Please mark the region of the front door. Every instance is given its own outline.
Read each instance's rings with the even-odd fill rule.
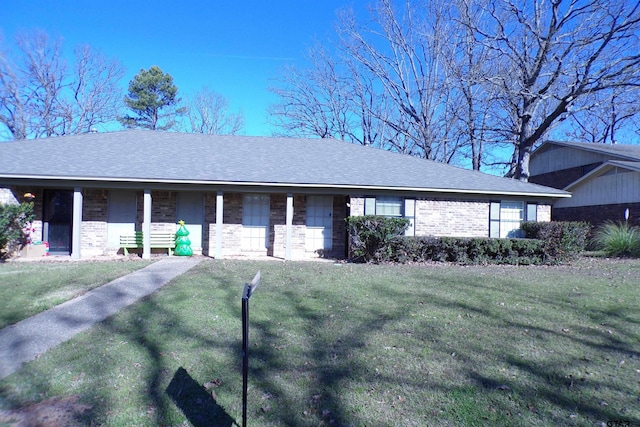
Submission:
[[[179,192],[177,195],[177,220],[184,221],[186,229],[190,232],[188,237],[191,242],[191,247],[196,250],[201,250],[203,245],[204,204],[202,193],[196,192]]]
[[[73,192],[70,190],[44,190],[44,196],[43,217],[44,221],[43,228],[43,240],[49,243],[49,254],[63,254],[67,255],[71,253],[73,202]]]
[[[307,251],[326,250],[330,250],[332,246],[333,204],[333,196],[307,195],[306,212],[306,240],[305,245]]]
[[[120,236],[124,234],[133,234],[136,230],[137,205],[136,192],[132,190],[111,190],[109,194],[107,220],[107,247],[112,248],[118,248],[120,244]]]

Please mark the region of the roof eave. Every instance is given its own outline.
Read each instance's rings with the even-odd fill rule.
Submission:
[[[639,159],[637,156],[629,155],[622,153],[617,153],[606,150],[599,149],[601,144],[597,143],[585,143],[585,146],[576,146],[575,143],[559,141],[547,140],[542,143],[531,155],[532,157],[540,151],[544,147],[551,145],[558,145],[569,148],[572,148],[602,155],[613,156],[618,158],[618,160],[639,161]],[[593,147],[589,146],[593,144]]]
[[[0,179],[21,180],[89,182],[104,182],[131,183],[196,185],[219,186],[254,187],[297,188],[356,190],[360,192],[373,191],[405,191],[425,193],[440,193],[484,195],[537,197],[550,198],[567,198],[572,196],[569,192],[530,192],[499,190],[488,190],[424,187],[385,186],[375,185],[332,184],[314,183],[255,182],[245,181],[225,181],[191,180],[148,179],[132,178],[91,177],[75,176],[60,176],[7,174],[0,175]]]
[[[593,177],[598,176],[607,171],[615,167],[622,168],[638,172],[638,170],[629,167],[614,160],[610,160],[603,163],[602,164],[583,176],[572,182],[563,188],[564,191],[571,191],[578,186],[584,182],[589,180]]]

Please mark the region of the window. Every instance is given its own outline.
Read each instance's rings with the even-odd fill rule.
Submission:
[[[415,233],[415,227],[414,223],[415,217],[415,199],[406,199],[401,197],[387,196],[379,196],[375,197],[367,197],[365,200],[365,215],[376,215],[390,217],[403,217],[410,220],[410,224],[404,235],[413,236]]]
[[[396,217],[403,217],[403,200],[401,197],[381,196],[377,197],[367,197],[365,201],[365,215],[374,215]]]
[[[501,201],[499,202],[491,202],[490,207],[490,237],[497,238],[516,238],[523,237],[523,232],[519,229],[523,221],[537,221],[537,205],[533,204],[526,204],[521,201]]]
[[[270,216],[270,200],[269,195],[252,195],[248,194],[243,196],[242,221],[243,228],[242,231],[242,248],[246,250],[263,250],[268,247]]]

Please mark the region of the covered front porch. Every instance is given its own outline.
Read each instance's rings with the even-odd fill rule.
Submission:
[[[151,237],[154,233],[176,233],[180,219],[185,222],[194,253],[219,258],[242,256],[271,256],[288,260],[324,256],[344,258],[346,235],[344,218],[348,215],[348,196],[316,193],[310,194],[288,192],[221,190],[212,191],[208,188],[175,188],[170,190],[157,188],[105,188],[87,187],[61,188],[16,186],[11,189],[19,201],[25,201],[23,194],[32,193],[36,219],[33,224],[31,239],[50,243],[52,255],[68,255],[73,259],[111,254],[123,253],[120,237],[124,234],[137,232],[142,234],[142,244],[138,252],[143,259],[149,259],[153,252]]]

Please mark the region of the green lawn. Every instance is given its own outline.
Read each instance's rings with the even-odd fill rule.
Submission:
[[[618,421],[640,426],[640,262],[585,258],[572,266],[546,267],[387,266],[316,263],[206,260],[152,296],[49,352],[0,383],[0,409],[20,408],[31,403],[75,399],[86,407],[77,424],[120,426],[188,425],[230,425],[232,419],[241,424],[241,286],[261,269],[263,282],[251,299],[251,336],[248,417],[250,426],[399,426],[499,426],[564,425],[597,426]]]
[[[112,262],[18,262],[0,263],[0,320],[0,328],[4,327],[46,310],[56,305],[83,294],[92,289],[150,264],[151,261],[135,260]]]

